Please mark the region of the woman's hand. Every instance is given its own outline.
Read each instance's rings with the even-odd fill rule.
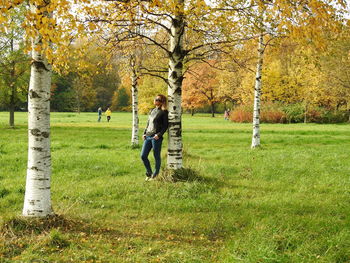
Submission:
[[[143,135],[142,138],[144,141],[146,139],[146,135]]]
[[[155,140],[158,140],[159,138],[157,134],[153,137]]]

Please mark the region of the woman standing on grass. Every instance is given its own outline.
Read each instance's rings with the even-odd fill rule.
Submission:
[[[149,112],[148,121],[145,129],[143,134],[143,138],[144,142],[142,148],[141,154],[141,158],[143,162],[146,169],[146,181],[152,180],[157,177],[159,173],[161,164],[161,148],[163,139],[163,135],[166,131],[168,127],[168,112],[166,108],[167,104],[165,95],[158,94],[154,100],[155,108]],[[153,173],[151,167],[150,163],[148,159],[148,155],[153,147],[153,153],[155,160],[155,169]]]

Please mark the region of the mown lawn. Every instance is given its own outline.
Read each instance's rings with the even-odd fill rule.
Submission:
[[[27,140],[26,113],[16,113],[16,129],[8,129],[8,113],[1,112],[0,117],[0,262],[88,262],[247,262],[350,262],[350,125],[293,124],[289,125],[262,124],[262,149],[250,150],[251,134],[251,125],[230,123],[221,117],[212,118],[207,115],[183,116],[184,164],[195,178],[187,182],[144,181],[144,171],[139,156],[140,149],[130,148],[131,128],[131,113],[113,113],[111,124],[104,121],[97,124],[97,113],[51,113],[52,128],[51,135],[53,170],[52,175],[52,200],[54,210],[57,216],[43,220],[26,220],[20,216],[23,203],[27,155]],[[162,153],[164,166],[166,162],[166,139]],[[147,116],[141,116],[140,127],[144,127]]]

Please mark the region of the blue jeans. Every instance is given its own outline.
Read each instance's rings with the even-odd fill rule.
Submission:
[[[152,175],[152,171],[150,163],[148,157],[149,153],[153,147],[153,153],[155,160],[155,170],[153,174],[153,176],[157,176],[159,174],[161,163],[161,149],[163,138],[160,138],[157,140],[150,136],[146,136],[146,138],[143,143],[141,154],[141,158],[145,166],[147,175],[151,176]]]

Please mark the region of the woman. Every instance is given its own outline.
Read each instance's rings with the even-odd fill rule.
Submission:
[[[143,134],[143,138],[144,142],[142,148],[141,154],[141,158],[143,162],[146,169],[146,181],[152,180],[158,176],[160,170],[161,162],[161,148],[164,134],[168,127],[168,112],[166,109],[166,98],[164,95],[158,94],[154,100],[155,108],[149,112],[148,121],[145,129]],[[153,173],[150,163],[148,159],[148,155],[153,147],[153,153],[155,160],[155,169]]]

